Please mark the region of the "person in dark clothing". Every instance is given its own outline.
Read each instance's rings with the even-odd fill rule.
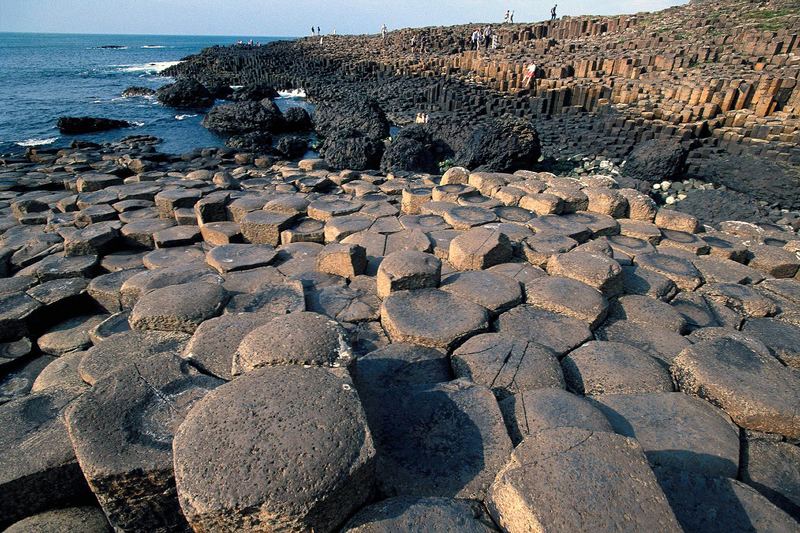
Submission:
[[[556,4],[552,7],[551,12],[551,21],[555,21],[557,17],[557,4]]]

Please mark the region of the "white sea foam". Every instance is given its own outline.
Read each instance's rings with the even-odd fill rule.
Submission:
[[[182,115],[177,115],[176,114],[175,119],[181,121],[187,118],[195,117],[199,115],[195,114],[180,114]]]
[[[28,147],[36,146],[47,145],[54,143],[59,137],[52,137],[50,138],[43,138],[41,139],[33,138],[22,141],[15,143],[19,146]]]
[[[179,64],[181,61],[167,61],[165,62],[153,62],[144,64],[126,65],[114,65],[113,67],[122,72],[132,72],[155,73],[161,72],[172,66]]]
[[[304,89],[300,88],[301,89],[294,89],[286,91],[278,91],[279,96],[282,98],[306,98],[307,95]]]
[[[166,48],[166,46],[162,45],[144,45],[140,48],[147,49],[159,49]]]
[[[135,126],[137,127],[141,127],[145,125],[145,123],[144,122],[132,121],[130,123]]]

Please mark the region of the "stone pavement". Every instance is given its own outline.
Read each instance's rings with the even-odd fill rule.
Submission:
[[[775,226],[729,221],[712,228],[681,212],[656,208],[649,197],[598,174],[576,179],[543,172],[489,173],[453,168],[441,175],[332,171],[321,159],[281,163],[226,149],[210,149],[182,157],[160,156],[141,138],[103,147],[66,150],[3,166],[2,177],[16,181],[0,198],[0,524],[14,532],[46,527],[59,531],[497,531],[712,531],[797,531],[800,514],[800,281],[797,234]]]

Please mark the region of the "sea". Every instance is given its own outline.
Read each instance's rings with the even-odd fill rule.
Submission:
[[[0,153],[17,153],[31,146],[65,147],[77,138],[98,142],[109,142],[134,134],[154,135],[164,140],[157,148],[164,153],[182,154],[196,148],[223,146],[225,140],[201,126],[202,115],[194,111],[172,109],[159,104],[154,97],[121,98],[122,91],[131,86],[143,86],[155,89],[174,80],[158,75],[161,71],[206,47],[252,40],[264,44],[280,39],[276,37],[230,36],[100,35],[10,33],[0,33]],[[134,127],[107,132],[74,136],[62,135],[55,126],[60,116],[91,116],[128,120]],[[283,109],[296,105],[310,107],[302,97],[302,89],[284,92],[275,103]]]

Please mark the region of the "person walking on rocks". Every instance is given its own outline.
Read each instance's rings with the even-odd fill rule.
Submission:
[[[507,10],[504,17],[504,23],[508,23],[510,19],[510,10]]]
[[[511,11],[510,14],[509,18],[509,22],[513,24],[514,20],[514,11]]]
[[[526,67],[523,80],[526,88],[530,87],[531,85],[535,93],[536,90],[536,81],[537,67],[535,63],[531,63]]]
[[[480,31],[477,29],[473,31],[471,38],[472,49],[478,50],[478,46]]]
[[[555,4],[551,9],[551,21],[555,21],[557,17],[557,4]]]
[[[311,28],[312,34],[312,36],[315,36],[316,34],[315,28],[313,25]]]
[[[385,41],[386,41],[387,35],[387,27],[384,23],[381,28],[381,32],[382,40]]]
[[[485,50],[488,50],[491,43],[493,32],[491,25],[487,25],[483,32],[484,38],[484,46]]]

